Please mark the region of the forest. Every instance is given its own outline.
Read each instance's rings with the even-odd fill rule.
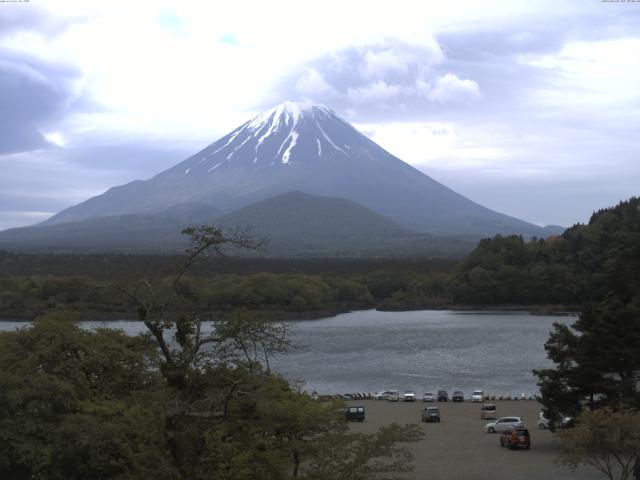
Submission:
[[[577,224],[560,235],[542,239],[500,235],[482,240],[470,254],[461,260],[420,258],[412,259],[289,259],[207,258],[193,267],[181,285],[189,310],[197,312],[226,312],[238,307],[269,313],[274,319],[313,318],[353,309],[374,308],[395,310],[428,308],[529,308],[533,310],[578,310],[585,302],[603,300],[610,285],[619,283],[621,288],[638,288],[634,274],[640,266],[628,259],[637,258],[640,242],[639,199],[633,198],[614,207],[595,212],[587,225]],[[2,252],[0,256],[0,317],[7,319],[29,319],[52,309],[65,307],[88,319],[134,318],[135,306],[124,292],[145,278],[167,283],[179,262],[179,256],[138,255],[32,255]]]

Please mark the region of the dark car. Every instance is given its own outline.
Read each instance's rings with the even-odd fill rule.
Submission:
[[[447,402],[448,400],[448,395],[447,391],[443,390],[439,390],[437,394],[437,398],[438,402]]]
[[[440,412],[438,407],[427,407],[423,409],[421,416],[422,422],[440,422],[441,418],[440,416]]]
[[[501,434],[500,439],[500,443],[501,447],[507,447],[511,449],[521,448],[529,449],[531,444],[529,432],[527,428],[523,427],[510,427]]]
[[[356,421],[363,422],[365,419],[365,408],[362,406],[350,406],[345,409],[345,416],[347,420],[352,421]]]
[[[496,405],[494,404],[483,403],[480,408],[480,418],[483,419],[496,419]]]
[[[455,402],[463,402],[464,400],[464,393],[461,391],[454,391],[452,395],[452,401]]]

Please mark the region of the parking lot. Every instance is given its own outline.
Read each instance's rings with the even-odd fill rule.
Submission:
[[[536,479],[553,480],[575,479],[580,480],[603,479],[602,475],[592,468],[583,467],[574,472],[567,468],[556,464],[559,448],[558,442],[548,430],[537,430],[536,426],[540,405],[535,401],[495,401],[497,408],[497,418],[505,416],[518,416],[524,419],[531,434],[531,449],[513,451],[499,446],[499,434],[484,433],[483,426],[490,421],[480,419],[480,404],[467,401],[462,403],[391,402],[385,401],[366,400],[347,402],[351,405],[363,405],[366,410],[366,420],[362,423],[351,423],[353,432],[373,432],[381,426],[395,422],[400,424],[419,423],[425,432],[425,439],[409,446],[415,457],[415,471],[405,477],[412,479],[532,480]],[[419,417],[424,406],[440,406],[442,419],[440,423],[422,423]]]

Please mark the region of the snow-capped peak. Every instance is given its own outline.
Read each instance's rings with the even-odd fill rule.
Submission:
[[[332,113],[326,106],[319,104],[315,104],[305,101],[286,101],[258,115],[249,122],[246,127],[253,131],[261,129],[266,125],[269,125],[268,134],[272,133],[280,125],[286,125],[293,129],[302,117],[309,117],[314,118],[317,113],[328,114]]]
[[[181,166],[181,174],[195,176],[206,174],[213,176],[223,175],[228,169],[249,168],[253,170],[284,165],[288,168],[316,161],[345,161],[352,157],[356,149],[359,155],[372,156],[365,151],[369,141],[326,106],[308,102],[286,101],[258,115],[208,147]]]

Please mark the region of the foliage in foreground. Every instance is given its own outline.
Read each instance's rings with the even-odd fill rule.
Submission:
[[[575,264],[592,273],[588,282],[583,285],[583,291],[589,299],[579,318],[571,327],[557,323],[544,347],[556,367],[537,371],[544,410],[552,425],[566,415],[578,418],[577,427],[561,433],[563,453],[561,461],[574,467],[581,463],[592,465],[610,478],[630,479],[633,469],[640,470],[640,204],[640,199],[634,198],[611,209],[603,210],[594,214],[588,227],[576,227],[564,234],[565,248],[574,258]]]
[[[585,411],[578,417],[576,427],[560,433],[562,444],[561,462],[575,470],[580,464],[594,467],[611,480],[627,480],[633,478],[634,469],[640,469],[636,462],[640,462],[640,413],[628,410],[613,410],[609,408],[603,408],[595,411]]]
[[[579,318],[571,327],[561,324],[554,324],[554,329],[545,345],[549,358],[556,364],[555,368],[536,371],[542,395],[542,401],[548,418],[555,422],[565,415],[577,416],[585,406],[591,410],[602,407],[626,407],[640,410],[640,326],[640,295],[628,299],[616,297],[612,295],[609,300],[586,308]]]
[[[136,339],[111,330],[84,331],[72,322],[54,314],[36,321],[33,327],[0,335],[0,477],[12,480],[41,479],[168,479],[265,480],[325,478],[328,459],[345,479],[376,478],[411,469],[411,454],[401,443],[421,439],[420,427],[391,425],[376,434],[350,434],[340,403],[318,403],[269,370],[269,357],[290,348],[285,327],[241,309],[213,320],[212,330],[203,330],[203,324],[184,297],[189,294],[180,283],[195,259],[207,251],[229,243],[252,249],[250,237],[226,236],[216,228],[204,226],[187,232],[193,241],[183,266],[169,284],[157,285],[147,279],[126,293],[138,306],[139,316],[149,333]]]
[[[133,338],[114,330],[100,330],[89,332],[80,329],[63,315],[51,315],[36,321],[33,327],[0,334],[0,479],[128,478],[173,478],[162,433],[166,398],[161,380],[151,367],[156,363],[156,352],[143,337]]]

